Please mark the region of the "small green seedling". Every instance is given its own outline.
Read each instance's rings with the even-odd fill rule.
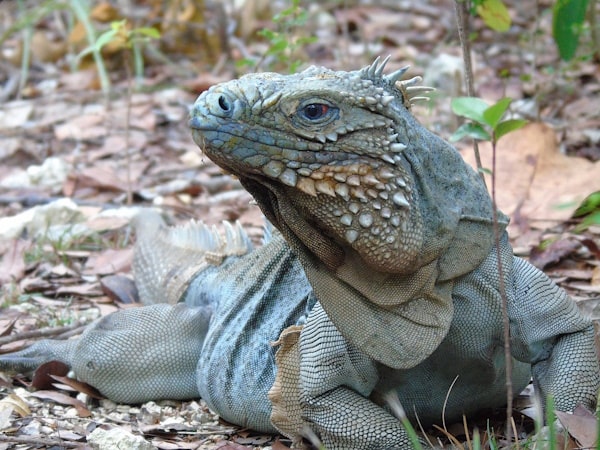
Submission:
[[[499,139],[503,136],[524,126],[528,121],[521,119],[510,119],[501,121],[509,106],[512,100],[506,97],[491,106],[481,99],[473,97],[459,97],[452,100],[451,105],[453,112],[458,115],[471,120],[471,122],[465,124],[458,128],[450,138],[451,141],[457,141],[465,137],[469,137],[476,140],[485,141],[490,141],[494,147]]]

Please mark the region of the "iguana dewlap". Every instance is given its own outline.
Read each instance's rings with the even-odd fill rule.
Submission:
[[[504,403],[505,366],[499,280],[491,221],[492,203],[478,175],[466,166],[454,148],[422,127],[409,112],[412,82],[399,82],[403,70],[386,76],[378,62],[362,70],[342,73],[314,67],[295,75],[255,74],[213,87],[199,97],[190,115],[194,138],[208,157],[240,179],[278,231],[262,247],[251,251],[243,232],[230,226],[224,239],[199,224],[168,230],[154,214],[143,214],[138,221],[135,270],[140,293],[147,303],[186,303],[122,311],[104,319],[66,349],[44,342],[17,355],[0,357],[0,367],[27,369],[46,358],[61,358],[74,366],[77,375],[117,401],[131,402],[200,396],[227,421],[264,431],[280,431],[298,441],[308,428],[318,435],[328,449],[403,448],[410,446],[405,430],[378,399],[394,389],[411,420],[418,416],[423,424],[440,422],[443,409],[448,420]],[[532,377],[541,395],[553,395],[558,409],[571,411],[578,403],[593,407],[600,382],[592,322],[581,314],[573,301],[542,273],[514,255],[503,231],[500,248],[508,299],[515,393]],[[107,349],[108,358],[97,356],[95,349]],[[176,352],[175,361],[162,358]],[[152,356],[131,359],[131,354]]]

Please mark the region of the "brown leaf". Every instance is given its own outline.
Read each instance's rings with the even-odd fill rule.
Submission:
[[[1,400],[0,401],[0,411],[8,409],[15,411],[18,415],[22,417],[26,417],[30,415],[31,411],[26,401],[18,395],[13,393],[8,395]]]
[[[108,249],[101,252],[92,254],[85,264],[84,274],[89,275],[104,275],[128,271],[131,266],[133,255],[133,248],[127,249]]]
[[[529,262],[541,270],[551,264],[555,264],[575,251],[580,247],[580,243],[578,241],[570,239],[561,239],[554,242],[541,251],[538,247],[534,247],[531,251]]]
[[[97,165],[83,169],[78,175],[73,174],[68,178],[75,177],[79,188],[84,187],[92,187],[112,190],[117,191],[126,191],[127,188],[125,180],[117,174],[115,170],[107,165],[101,165],[97,164]]]
[[[596,266],[592,271],[591,282],[592,285],[596,286],[600,286],[600,266]]]
[[[64,384],[72,389],[76,392],[84,393],[90,397],[97,399],[103,399],[105,398],[97,389],[90,385],[86,383],[64,376],[50,375],[51,378]]]
[[[77,295],[85,297],[90,296],[97,296],[102,294],[97,283],[85,283],[77,285],[69,285],[61,286],[56,289],[56,295],[67,295],[69,294],[73,295]]]
[[[597,420],[594,414],[579,406],[571,414],[559,411],[556,411],[556,415],[560,421],[572,437],[577,440],[581,447],[586,448],[596,448],[597,430]]]
[[[185,424],[173,422],[174,423],[160,424],[154,424],[141,426],[140,429],[144,435],[148,436],[161,437],[172,438],[176,437],[178,433],[185,432],[193,432],[197,430],[193,427]]]
[[[24,257],[25,253],[31,246],[31,242],[23,239],[14,239],[0,261],[0,285],[22,279],[25,273],[25,262]]]
[[[118,20],[120,16],[117,9],[108,2],[104,1],[96,5],[92,10],[90,14],[90,18],[104,23]]]
[[[54,360],[55,361],[50,361],[40,365],[35,371],[33,375],[31,385],[39,390],[47,389],[51,389],[53,384],[52,375],[66,376],[70,369],[68,365],[60,361]]]
[[[139,295],[135,283],[129,278],[123,275],[113,275],[104,277],[100,280],[102,291],[113,300],[122,303],[135,303],[139,302]]]
[[[104,137],[107,133],[107,129],[104,125],[104,117],[102,114],[90,113],[77,116],[62,124],[58,125],[54,128],[54,134],[58,140],[72,139],[77,140],[83,140]]]
[[[223,450],[252,450],[252,447],[249,447],[232,442],[226,441],[222,441],[218,443],[217,443],[214,448],[216,449]]]
[[[594,240],[587,238],[585,238],[580,240],[580,241],[583,245],[587,247],[587,248],[596,258],[600,259],[600,248],[594,241]]]
[[[83,418],[91,416],[91,412],[87,408],[84,403],[74,398],[62,393],[54,391],[44,390],[39,391],[35,391],[30,394],[35,397],[40,399],[53,401],[61,404],[73,406],[77,411],[79,416]]]
[[[500,140],[497,149],[497,198],[500,209],[510,216],[521,214],[521,220],[539,219],[543,222],[530,222],[531,226],[547,227],[547,220],[560,222],[569,219],[581,201],[591,193],[600,189],[600,161],[591,162],[582,158],[565,156],[559,151],[556,134],[549,126],[541,123],[530,123],[521,129],[508,134]],[[486,143],[480,146],[483,167],[491,168],[491,147]],[[462,152],[465,160],[475,167],[473,154],[471,150]],[[512,229],[513,234],[520,230]],[[491,186],[489,178],[486,185]]]
[[[291,448],[287,446],[286,446],[279,438],[275,440],[271,445],[272,450],[288,450]]]
[[[255,446],[258,445],[262,445],[270,441],[273,438],[270,436],[260,435],[258,436],[237,437],[236,436],[235,441],[240,444],[246,444]]]

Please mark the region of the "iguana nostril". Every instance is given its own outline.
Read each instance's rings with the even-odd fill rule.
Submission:
[[[230,111],[231,107],[231,105],[228,99],[223,95],[220,95],[218,99],[218,104],[223,111],[228,112]]]

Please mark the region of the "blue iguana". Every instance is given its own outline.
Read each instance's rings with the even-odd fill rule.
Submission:
[[[409,418],[427,424],[460,416],[505,403],[505,365],[497,254],[501,256],[508,301],[515,392],[532,379],[541,396],[553,395],[558,409],[569,411],[579,404],[594,407],[600,380],[593,326],[562,289],[524,260],[514,257],[505,232],[507,218],[500,214],[500,251],[494,247],[492,203],[481,179],[450,145],[424,128],[410,113],[410,100],[420,92],[415,80],[401,81],[405,69],[384,75],[385,62],[376,61],[362,70],[348,72],[312,67],[297,75],[255,74],[214,86],[199,96],[191,111],[190,122],[194,139],[210,159],[238,178],[276,229],[267,234],[265,244],[253,250],[240,226],[227,226],[225,238],[197,223],[168,229],[154,213],[139,215],[134,271],[140,295],[149,306],[117,312],[101,319],[78,339],[65,342],[41,341],[23,352],[0,357],[0,369],[30,370],[43,360],[59,359],[71,364],[77,377],[91,384],[114,401],[133,403],[164,398],[181,399],[201,396],[224,420],[265,432],[282,432],[299,445],[304,435],[316,434],[328,449],[409,448],[408,434],[382,401],[390,391],[397,395]]]

